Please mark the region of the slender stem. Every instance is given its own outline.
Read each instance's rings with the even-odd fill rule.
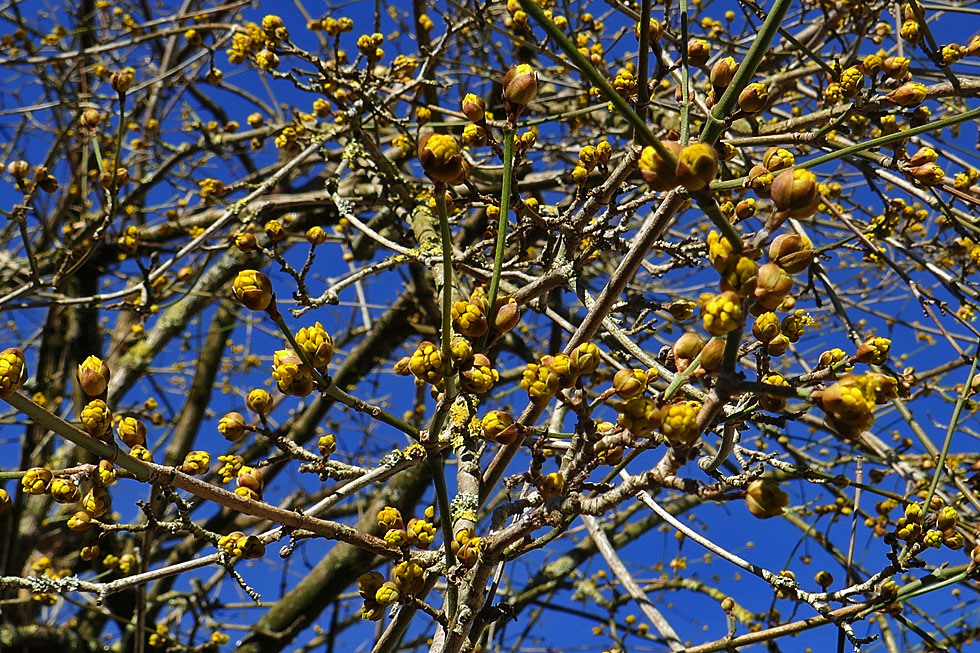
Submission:
[[[688,48],[689,36],[688,13],[687,0],[680,0],[679,7],[681,26],[681,41],[680,45],[681,55],[681,91],[682,95],[680,105],[680,143],[685,146],[688,144],[690,136],[690,88]]]
[[[450,403],[455,394],[455,379],[452,367],[451,348],[452,326],[451,318],[452,294],[454,274],[452,264],[452,243],[445,197],[445,185],[438,182],[435,186],[436,203],[442,244],[443,282],[442,321],[442,355],[443,359],[445,392],[441,404],[433,418],[429,431],[430,437],[438,437],[445,422]],[[444,474],[442,453],[438,453],[428,459],[434,482],[435,490],[439,506],[441,527],[444,543],[444,550],[447,572],[454,562],[454,556],[451,548],[452,528],[450,513],[451,508]],[[457,588],[451,581],[447,586],[447,612],[450,617],[455,614],[457,601]],[[508,171],[505,170],[505,185],[509,177]],[[513,132],[511,132],[511,147],[513,142]]]
[[[494,263],[489,292],[489,303],[490,319],[494,317],[493,313],[499,289],[499,285],[503,262],[509,211],[510,198],[512,193],[512,176],[516,127],[508,124],[504,132],[503,174],[499,216],[498,221]]]
[[[950,419],[942,448],[939,456],[930,486],[924,501],[923,506],[928,510],[931,499],[936,491],[941,477],[945,472],[945,463],[953,435],[956,429],[963,406],[973,390],[972,383],[977,371],[978,363],[980,359],[980,343],[978,343],[977,350],[973,358],[969,373],[955,404],[953,413]]]
[[[649,72],[650,36],[649,31],[652,0],[641,0],[638,64],[638,97],[637,110],[641,118],[646,121],[649,101]],[[639,140],[637,135],[634,130],[634,140]]]
[[[443,536],[445,567],[447,572],[453,565],[456,559],[452,550],[453,533],[452,529],[451,508],[443,466],[443,459],[441,453],[429,459],[429,464],[434,482],[434,487],[440,514],[440,527]],[[446,599],[447,615],[451,620],[455,614],[458,598],[458,591],[456,585],[451,582],[447,582],[447,594]]]
[[[792,0],[776,0],[773,5],[745,57],[739,65],[734,77],[724,93],[709,115],[699,139],[703,143],[714,144],[722,134],[726,126],[725,121],[736,106],[738,96],[750,81],[768,51],[770,43],[776,34]]]
[[[980,118],[980,107],[972,110],[950,116],[946,118],[919,126],[838,149],[834,151],[797,164],[795,168],[811,168],[877,147],[901,141],[917,134],[941,130],[945,127]],[[739,178],[730,180],[713,182],[710,187],[713,191],[734,189],[743,186],[747,178]]]
[[[117,176],[119,168],[119,159],[122,147],[122,141],[125,133],[126,125],[125,113],[126,93],[121,91],[118,95],[119,101],[119,123],[114,150],[114,157],[112,162],[111,179],[109,191],[110,195],[110,205],[106,221],[107,224],[113,217],[117,207],[118,198],[119,194],[117,186]]]
[[[452,327],[451,311],[452,307],[452,290],[454,286],[454,282],[452,242],[445,199],[445,184],[436,182],[435,189],[437,211],[440,225],[440,235],[442,243],[443,286],[442,309],[441,344],[445,390],[445,396],[450,402],[455,394],[455,380],[452,367],[451,349]]]

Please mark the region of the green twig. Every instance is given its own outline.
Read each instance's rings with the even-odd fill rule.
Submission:
[[[516,126],[508,125],[504,132],[504,149],[502,186],[495,252],[494,264],[488,298],[489,316],[491,320],[494,316],[494,307],[496,303],[503,262],[510,203],[514,152],[514,145]]]
[[[945,471],[945,464],[952,438],[957,426],[962,409],[972,390],[972,383],[975,376],[980,358],[980,343],[978,343],[977,350],[973,358],[970,370],[961,392],[955,404],[953,413],[949,422],[943,445],[940,451],[931,483],[923,504],[926,509],[930,506],[930,502],[938,486],[941,477]]]
[[[769,46],[777,32],[781,22],[791,4],[791,0],[776,0],[773,5],[745,57],[739,65],[734,77],[722,96],[709,115],[700,136],[700,143],[715,144],[726,127],[726,120],[735,108],[738,96],[751,80],[762,60],[768,52]]]
[[[664,162],[675,163],[675,158],[656,137],[644,121],[632,109],[627,102],[591,63],[550,19],[544,13],[543,9],[532,0],[519,0],[523,10],[538,23],[558,45],[585,77],[594,85],[600,89],[602,93],[626,119],[634,129],[640,141],[653,147]]]
[[[681,26],[681,88],[680,117],[680,143],[685,146],[688,144],[690,136],[690,75],[688,50],[689,36],[688,13],[687,0],[680,0],[679,7]]]
[[[455,394],[455,381],[453,373],[451,351],[452,325],[451,313],[452,305],[452,294],[454,275],[452,261],[452,242],[445,199],[446,186],[442,183],[436,183],[435,188],[436,205],[440,226],[443,274],[443,285],[441,339],[442,359],[446,401],[451,401]]]

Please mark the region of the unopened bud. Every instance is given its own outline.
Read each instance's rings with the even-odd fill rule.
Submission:
[[[718,168],[718,155],[712,146],[702,143],[696,143],[683,148],[677,158],[677,164],[675,172],[678,182],[690,191],[698,191],[708,186],[715,178]]]

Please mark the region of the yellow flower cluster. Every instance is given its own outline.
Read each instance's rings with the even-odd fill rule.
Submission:
[[[436,345],[428,341],[422,341],[412,355],[408,367],[412,374],[422,381],[434,385],[438,385],[442,383],[444,375],[442,352]]]
[[[278,389],[285,394],[303,397],[308,395],[312,392],[314,384],[311,371],[293,349],[282,349],[274,352],[272,376],[277,383]]]
[[[704,329],[714,336],[724,335],[738,327],[742,319],[741,300],[736,292],[726,291],[709,299],[702,308],[702,318]]]
[[[688,400],[667,405],[663,415],[661,428],[665,441],[672,447],[679,447],[688,446],[694,443],[700,435],[696,426],[697,417],[702,407],[700,401]]]
[[[322,371],[326,369],[332,359],[334,353],[332,337],[325,330],[320,322],[316,322],[313,326],[301,328],[296,334],[295,338],[298,346],[305,351],[316,370]]]
[[[235,531],[221,537],[217,544],[217,548],[227,555],[247,559],[257,559],[262,557],[265,552],[265,545],[256,535],[246,535],[240,531]]]
[[[11,395],[18,390],[25,381],[27,376],[26,361],[23,353],[20,349],[14,348],[9,348],[0,352],[0,397],[6,397]]]

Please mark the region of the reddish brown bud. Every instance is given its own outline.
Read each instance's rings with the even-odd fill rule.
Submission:
[[[775,238],[771,244],[768,252],[770,260],[789,274],[795,274],[806,270],[812,262],[815,254],[809,240],[794,233],[789,234],[783,234]]]
[[[783,170],[774,179],[771,190],[771,198],[778,209],[787,212],[787,217],[800,218],[812,216],[820,202],[820,198],[817,188],[815,175],[807,169]]]
[[[534,70],[529,64],[518,64],[510,69],[505,75],[502,83],[504,100],[512,105],[525,106],[531,102],[537,94],[537,78]]]
[[[784,270],[774,263],[767,263],[759,268],[754,295],[758,303],[768,310],[773,310],[779,306],[792,288],[792,279]]]
[[[688,62],[690,66],[699,68],[704,66],[710,57],[711,52],[711,48],[707,41],[700,39],[689,41],[688,48]]]

